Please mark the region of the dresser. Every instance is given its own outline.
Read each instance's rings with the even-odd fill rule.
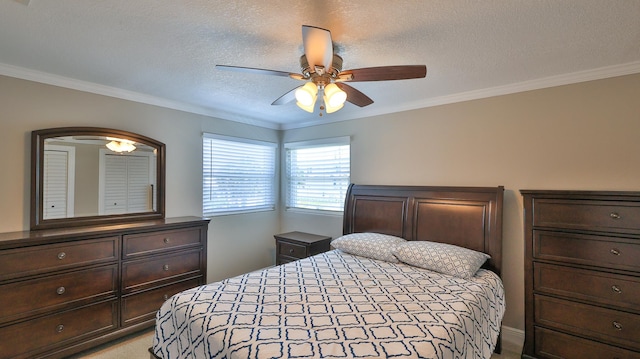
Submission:
[[[640,192],[521,190],[524,206],[525,264],[525,341],[522,358],[640,358]]]
[[[154,325],[156,312],[164,301],[176,293],[205,283],[207,230],[209,220],[197,217],[181,217],[107,225],[6,233],[0,234],[0,339],[0,358],[61,358]]]
[[[276,242],[276,265],[280,265],[328,251],[330,248],[331,237],[322,235],[318,235],[309,233],[295,231],[274,235]]]

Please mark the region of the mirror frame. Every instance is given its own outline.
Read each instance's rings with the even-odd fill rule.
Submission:
[[[102,225],[146,220],[161,219],[165,217],[165,185],[166,181],[165,168],[166,147],[164,143],[145,136],[123,130],[95,127],[61,127],[31,131],[31,192],[30,215],[30,230],[97,225]],[[156,171],[156,190],[157,206],[155,211],[112,215],[101,215],[51,219],[43,219],[43,188],[44,144],[46,139],[65,136],[104,136],[128,139],[150,146],[157,149],[156,158],[157,162]]]

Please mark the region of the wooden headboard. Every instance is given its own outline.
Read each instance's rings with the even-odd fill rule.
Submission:
[[[452,244],[489,254],[492,258],[483,266],[500,275],[502,259],[502,215],[504,187],[450,187],[361,185],[351,184],[346,194],[344,216],[343,233],[374,232],[392,235],[411,240],[422,240]]]

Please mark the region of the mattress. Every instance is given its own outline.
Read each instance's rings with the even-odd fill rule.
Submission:
[[[179,293],[164,303],[157,314],[153,352],[162,359],[196,358],[490,358],[498,336],[505,305],[503,286],[499,276],[482,268],[469,280],[441,274],[400,263],[393,263],[351,255],[335,249],[309,258],[199,287]]]

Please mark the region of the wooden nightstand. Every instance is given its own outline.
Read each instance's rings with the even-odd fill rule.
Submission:
[[[330,244],[332,237],[295,231],[274,235],[276,242],[276,265],[279,265],[308,257],[317,254],[328,251],[330,248]]]

